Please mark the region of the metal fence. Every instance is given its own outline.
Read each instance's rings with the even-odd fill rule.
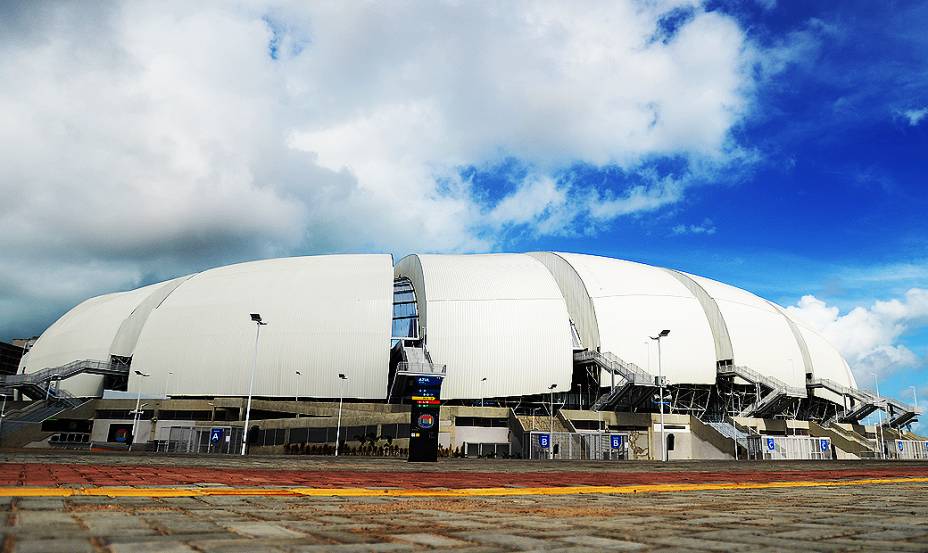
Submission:
[[[156,451],[168,453],[207,454],[237,454],[241,452],[242,440],[242,429],[229,426],[195,427],[186,426],[171,426],[169,430],[169,440],[161,440],[156,443]]]
[[[750,459],[767,460],[788,460],[801,459],[820,460],[833,459],[832,445],[830,438],[803,436],[778,436],[761,435],[748,437],[748,455]]]
[[[524,454],[526,458],[535,460],[550,459],[575,460],[621,460],[628,459],[629,443],[629,434],[622,432],[558,432],[550,433],[534,431],[526,433],[523,442]]]
[[[502,458],[509,458],[511,453],[511,443],[477,443],[465,442],[462,449],[465,457],[479,457]]]
[[[896,458],[901,459],[928,459],[928,441],[904,440],[895,440],[895,448],[894,453]]]

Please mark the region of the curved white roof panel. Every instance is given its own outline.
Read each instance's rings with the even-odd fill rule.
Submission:
[[[542,393],[553,383],[560,390],[569,390],[572,373],[572,346],[568,312],[557,284],[542,264],[526,254],[492,254],[488,255],[415,255],[406,257],[397,264],[396,275],[408,277],[416,288],[420,322],[426,329],[425,340],[432,362],[447,365],[447,373],[442,390],[443,399],[515,396]]]
[[[335,398],[343,391],[337,373],[345,373],[350,379],[344,391],[347,397],[378,399],[386,397],[392,308],[392,258],[388,255],[337,255],[275,259],[232,265],[202,272],[181,283],[147,318],[133,355],[132,368],[151,374],[151,378],[130,377],[129,389],[158,394],[169,381],[169,395],[247,395],[255,346],[256,324],[250,320],[249,313],[259,313],[268,324],[261,327],[254,395]]]
[[[76,360],[87,360],[110,361],[111,346],[120,327],[138,305],[162,284],[156,284],[126,292],[114,293],[88,299],[72,309],[54,323],[44,332],[23,361],[27,373],[63,365]],[[79,397],[101,396],[103,377],[96,375],[79,375],[61,382],[61,388]]]
[[[734,364],[746,366],[753,370],[775,378],[793,387],[805,387],[805,375],[802,352],[785,316],[766,301],[744,290],[703,277],[688,275],[701,285],[716,301],[726,322],[731,339],[734,357]]]
[[[661,342],[661,355],[663,373],[671,384],[714,384],[716,380],[716,355],[713,336],[704,311],[698,299],[679,281],[663,269],[633,262],[582,254],[558,253],[557,255],[571,265],[579,277],[578,287],[582,285],[592,302],[599,339],[591,338],[591,343],[598,343],[601,351],[610,352],[657,375],[657,351],[649,337],[669,328],[672,334]],[[585,346],[593,328],[588,326],[579,330]],[[570,292],[565,297],[580,297],[579,292]]]
[[[841,355],[827,340],[801,320],[795,317],[790,318],[798,328],[807,346],[812,362],[812,372],[814,378],[833,380],[842,385],[857,388],[856,380],[847,363]],[[819,389],[815,389],[816,395],[823,396],[833,401],[838,401],[835,394]],[[782,311],[785,316],[789,316],[786,311]]]

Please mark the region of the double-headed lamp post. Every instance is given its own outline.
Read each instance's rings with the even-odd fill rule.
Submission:
[[[139,382],[136,407],[134,413],[132,431],[132,442],[130,445],[130,450],[136,441],[138,421],[139,420],[141,392],[142,388],[141,382]],[[151,375],[135,369],[134,373],[141,378],[146,378]]]
[[[549,424],[549,458],[553,459],[553,436],[554,430],[553,426],[554,410],[554,391],[558,384],[554,383],[547,388],[550,390],[550,401]]]
[[[2,427],[3,419],[5,415],[5,408],[7,401],[8,396],[5,394],[3,394],[3,398],[2,407],[0,407],[0,436],[2,436]]]
[[[885,459],[885,448],[884,439],[882,431],[882,406],[878,410],[878,425],[876,434],[879,448],[879,455],[881,459]],[[875,389],[877,396],[878,402],[882,404],[882,399],[880,395],[878,381],[878,375],[874,372],[869,373],[874,377]]]
[[[339,373],[338,377],[342,382],[340,393],[339,407],[338,412],[336,437],[335,456],[338,456],[340,439],[340,430],[342,409],[344,394],[349,378],[344,373]]]
[[[247,402],[246,413],[243,430],[241,455],[245,456],[247,447],[248,427],[250,420],[250,413],[252,402],[253,387],[255,379],[260,331],[261,327],[268,324],[262,320],[262,315],[255,313],[250,314],[251,321],[256,322],[256,334],[254,350],[252,371],[251,373],[249,390]]]
[[[175,374],[172,372],[167,372],[165,379],[164,388],[164,399],[168,399],[168,390],[170,378]]]
[[[658,350],[658,383],[660,398],[659,397],[660,419],[661,430],[660,432],[662,461],[666,461],[668,457],[666,450],[664,415],[664,384],[662,374],[661,345],[661,339],[669,336],[670,330],[664,329],[655,337],[649,337],[653,340],[657,340]]]

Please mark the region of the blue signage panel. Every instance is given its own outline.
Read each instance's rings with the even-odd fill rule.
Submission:
[[[550,434],[545,433],[538,435],[539,446],[544,449],[550,448]]]
[[[829,439],[825,438],[824,438],[820,440],[820,451],[822,452],[826,452],[830,450],[830,446]]]
[[[611,435],[611,449],[621,449],[623,442],[623,435]]]
[[[897,445],[898,449],[900,452],[903,451],[904,447],[903,441],[901,440],[897,440]]]
[[[224,428],[212,428],[210,436],[210,441],[215,444],[221,441],[223,437],[224,433]]]
[[[768,450],[773,451],[775,450],[775,442],[774,438],[770,437],[766,438],[766,442]]]

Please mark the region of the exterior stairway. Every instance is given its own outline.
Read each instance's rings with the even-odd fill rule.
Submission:
[[[43,369],[32,373],[0,376],[0,389],[16,389],[35,400],[55,399],[64,402],[71,407],[78,406],[81,402],[63,390],[57,389],[53,384],[80,374],[112,375],[123,376],[128,375],[129,366],[125,364],[94,360],[77,360],[61,366]]]
[[[601,395],[592,406],[592,410],[597,411],[610,409],[624,403],[631,407],[637,406],[647,399],[651,397],[658,386],[656,377],[632,363],[626,362],[617,356],[609,352],[599,352],[586,350],[574,352],[574,363],[579,364],[592,364],[621,380],[607,392]]]
[[[838,417],[839,422],[848,423],[857,422],[881,408],[888,413],[889,419],[886,425],[892,428],[899,428],[907,424],[913,423],[922,412],[915,407],[910,406],[889,398],[881,398],[862,390],[848,387],[828,379],[812,379],[807,382],[807,387],[811,389],[818,388],[823,388],[840,395],[853,399],[855,403],[854,408]]]
[[[743,417],[766,417],[775,415],[782,411],[784,406],[798,399],[807,398],[806,388],[792,387],[773,377],[764,375],[744,366],[734,365],[720,365],[717,370],[719,377],[732,379],[738,377],[754,385],[758,391],[757,395],[758,399],[753,403],[745,408],[737,415]]]
[[[733,441],[745,451],[746,454],[748,448],[748,439],[750,435],[748,432],[740,429],[730,421],[721,421],[717,422],[707,422],[706,424],[710,426],[723,436]]]

